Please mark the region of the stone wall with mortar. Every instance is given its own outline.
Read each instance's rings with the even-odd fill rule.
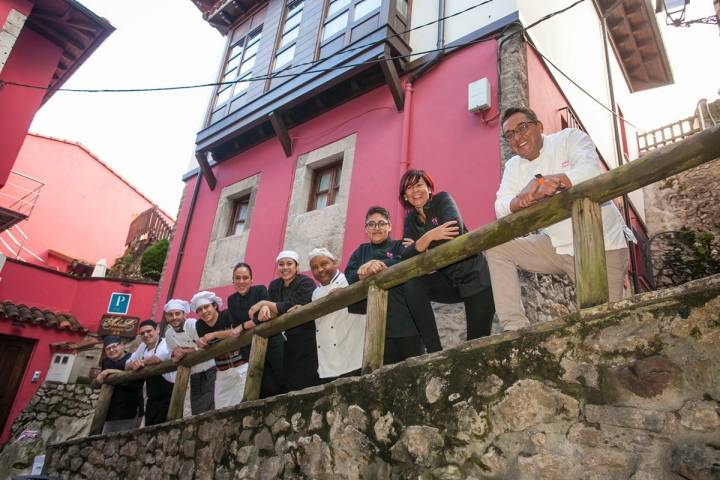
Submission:
[[[672,234],[663,233],[677,231],[684,228],[697,232],[702,231],[709,232],[714,236],[716,245],[720,243],[720,219],[717,214],[717,207],[720,203],[720,160],[717,159],[644,188],[645,220],[648,230],[648,235],[651,240],[651,257],[658,287],[667,287],[677,283],[672,268],[663,270],[663,255],[671,248]],[[720,99],[708,104],[708,109],[701,109],[705,123],[708,127],[720,121]],[[720,254],[716,252],[715,258],[719,258]]]
[[[719,478],[720,469],[720,275],[671,290],[649,293],[607,306],[536,325],[525,330],[475,340],[454,348],[383,368],[367,376],[336,381],[328,385],[237,406],[141,430],[69,441],[49,446],[45,472],[70,478],[206,479],[285,478],[594,479],[653,480]]]
[[[0,478],[4,479],[12,476],[30,473],[34,457],[44,453],[47,442],[59,442],[87,436],[94,411],[94,407],[99,392],[87,385],[48,383],[41,386],[30,402],[13,423],[11,438],[0,453]]]
[[[552,320],[568,315],[575,311],[575,293],[574,282],[566,275],[561,274],[555,275],[533,273],[519,270],[523,302],[526,314],[531,324],[535,324]],[[466,341],[467,328],[463,304],[440,304],[434,303],[433,308],[435,313],[438,330],[443,348],[452,348]],[[492,327],[492,335],[502,332],[496,317]]]

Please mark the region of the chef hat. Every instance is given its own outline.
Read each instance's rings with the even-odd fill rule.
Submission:
[[[285,258],[289,258],[293,260],[297,263],[299,264],[299,255],[296,251],[290,250],[284,250],[279,253],[276,258],[276,263],[281,259]]]
[[[315,257],[320,256],[324,256],[329,258],[335,262],[338,262],[338,258],[330,252],[327,248],[321,247],[319,248],[314,248],[309,254],[309,260],[311,260]]]
[[[167,312],[171,310],[178,310],[182,311],[187,315],[190,311],[190,306],[188,302],[184,300],[178,299],[170,299],[165,305],[163,311]]]
[[[214,303],[219,307],[223,306],[221,298],[216,295],[212,292],[208,291],[202,291],[197,293],[193,296],[191,300],[192,310],[195,311],[201,306]]]

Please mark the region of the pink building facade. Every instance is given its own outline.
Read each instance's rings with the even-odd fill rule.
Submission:
[[[89,150],[80,144],[35,134],[28,134],[20,150],[13,168],[15,172],[22,173],[43,183],[33,210],[28,219],[0,233],[0,252],[11,258],[15,258],[38,265],[44,265],[66,273],[70,260],[77,259],[93,265],[103,257],[110,267],[124,252],[126,239],[131,222],[143,212],[157,206],[149,199],[110,168]],[[159,211],[167,223],[172,224],[172,218],[166,213]]]
[[[249,226],[236,241],[247,242],[244,254],[239,252],[234,261],[245,261],[253,265],[255,282],[267,284],[275,275],[274,259],[279,251],[288,245],[288,219],[298,167],[297,159],[349,138],[355,143],[345,216],[341,217],[343,239],[337,252],[345,262],[359,243],[366,241],[363,227],[365,211],[372,205],[384,205],[393,215],[393,238],[402,236],[402,212],[398,199],[398,183],[406,168],[422,168],[430,172],[440,190],[448,190],[453,194],[469,227],[476,228],[495,219],[493,204],[500,175],[499,127],[497,120],[488,122],[482,116],[467,111],[467,83],[485,77],[491,79],[491,88],[497,89],[496,42],[490,41],[459,51],[445,59],[441,65],[414,83],[411,102],[404,104],[411,114],[406,115],[396,110],[391,93],[383,88],[378,88],[331,111],[290,130],[293,141],[293,155],[287,158],[278,142],[270,140],[212,167],[219,184],[212,191],[202,182],[172,294],[187,299],[200,288],[212,288],[224,297],[231,292],[231,267],[222,271],[223,280],[203,283],[203,272],[207,263],[208,240],[212,235],[223,190],[245,179],[260,176],[254,190],[254,202],[249,213]],[[198,175],[188,177],[177,225],[186,225],[192,194]],[[178,230],[171,245],[168,261],[168,269],[176,263],[181,237]],[[161,285],[161,299],[168,295],[169,271]],[[302,257],[317,244],[307,244],[297,248]],[[409,165],[401,165],[401,152],[408,151]],[[409,135],[403,136],[404,122],[409,122]],[[497,106],[486,117],[497,116]]]

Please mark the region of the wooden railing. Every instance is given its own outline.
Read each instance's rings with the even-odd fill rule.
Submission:
[[[168,224],[160,213],[157,207],[152,207],[138,215],[132,222],[128,230],[128,234],[126,240],[126,245],[128,245],[137,238],[145,235],[153,241],[157,241],[170,238],[172,231],[172,227]]]
[[[639,155],[642,155],[651,150],[683,140],[705,129],[699,116],[693,114],[693,116],[685,118],[659,128],[646,132],[636,134]]]
[[[406,260],[380,273],[260,325],[236,337],[223,340],[206,349],[188,354],[177,366],[169,361],[132,372],[126,372],[110,376],[102,387],[90,433],[97,434],[102,428],[114,385],[154,376],[177,369],[177,376],[168,414],[168,421],[182,417],[184,399],[192,366],[248,344],[252,345],[244,398],[251,401],[259,398],[268,338],[273,335],[308,322],[367,298],[367,325],[362,371],[364,375],[380,367],[383,361],[388,289],[471,256],[569,217],[573,217],[577,306],[581,309],[608,302],[608,290],[600,204],[612,199],[701,164],[720,157],[720,125],[699,133],[684,141],[653,151],[641,158],[579,184],[537,204],[497,220],[415,257]]]

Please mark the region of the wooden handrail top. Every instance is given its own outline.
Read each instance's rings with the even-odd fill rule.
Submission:
[[[683,141],[650,151],[644,156],[579,184],[537,204],[504,217],[414,257],[403,261],[370,278],[354,284],[278,317],[234,338],[228,338],[205,349],[186,355],[179,364],[188,367],[250,344],[253,334],[268,337],[310,321],[366,298],[368,289],[373,284],[382,289],[387,289],[406,282],[410,279],[439,269],[475,254],[571,217],[573,200],[586,198],[600,204],[650,184],[720,157],[720,125],[707,129]],[[134,372],[127,372],[114,375],[107,379],[106,383],[116,385],[176,370],[176,365],[168,361]]]

